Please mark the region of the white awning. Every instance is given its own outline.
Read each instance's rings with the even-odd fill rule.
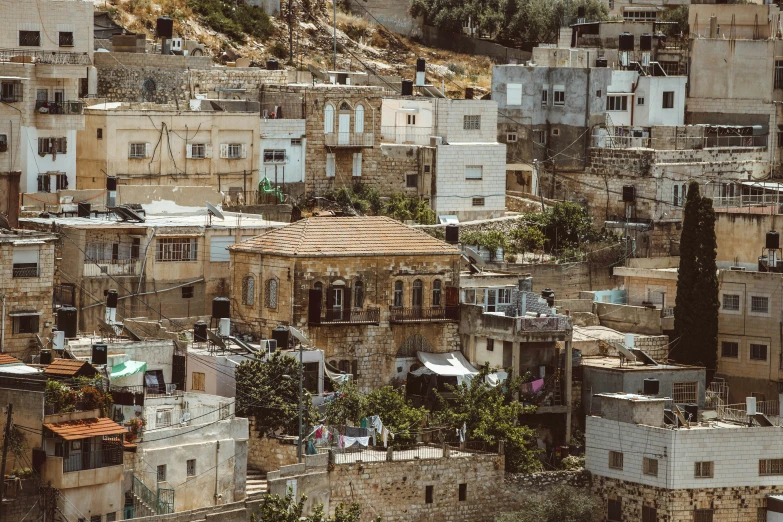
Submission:
[[[11,317],[26,316],[41,316],[43,312],[31,311],[19,311],[17,312],[12,312],[7,315]]]
[[[437,354],[421,352],[417,352],[417,356],[424,366],[436,374],[446,376],[471,376],[479,373],[464,357],[462,353],[458,351]]]

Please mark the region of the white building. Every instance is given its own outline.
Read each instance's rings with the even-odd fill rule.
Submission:
[[[262,107],[259,179],[268,178],[274,187],[281,184],[304,183],[306,168],[306,149],[307,143],[305,127],[305,120],[283,114],[281,118],[276,117],[281,109],[287,113],[287,109],[277,105],[271,105]]]
[[[632,70],[613,70],[610,84],[607,89],[606,111],[608,124],[616,126],[680,126],[684,124],[686,90],[687,76],[646,76]]]
[[[783,492],[783,439],[781,429],[760,416],[733,420],[721,418],[678,426],[664,422],[666,399],[630,394],[600,394],[602,416],[588,416],[586,420],[586,469],[592,473],[595,493],[605,502],[608,521],[634,520],[679,522],[690,521],[765,520],[767,494]]]

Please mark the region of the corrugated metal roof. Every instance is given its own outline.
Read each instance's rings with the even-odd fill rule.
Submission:
[[[128,430],[108,418],[91,418],[57,423],[43,424],[43,426],[56,434],[66,440],[75,440],[98,436],[122,434],[127,432]]]
[[[304,257],[333,256],[362,256],[428,254],[459,255],[460,251],[456,247],[435,238],[424,232],[387,217],[316,217],[298,221],[287,226],[269,231],[261,235],[230,247],[229,250]]]
[[[55,359],[44,371],[45,374],[50,375],[74,376],[86,365],[92,368],[88,362],[79,360],[61,359]]]

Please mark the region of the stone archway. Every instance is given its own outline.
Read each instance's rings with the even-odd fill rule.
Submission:
[[[401,344],[396,354],[396,358],[415,358],[417,352],[433,352],[432,346],[428,340],[422,335],[417,333],[410,336]]]

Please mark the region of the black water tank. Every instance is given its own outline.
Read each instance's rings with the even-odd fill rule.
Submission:
[[[465,99],[474,99],[474,88],[472,87],[466,87],[465,90]]]
[[[635,186],[623,186],[622,193],[622,198],[623,202],[635,202]]]
[[[652,51],[652,41],[653,37],[652,34],[642,34],[640,38],[640,51]]]
[[[163,38],[168,39],[172,38],[173,34],[173,19],[168,17],[159,17],[156,22],[156,34],[158,38]]]
[[[608,60],[605,58],[597,58],[595,67],[600,67],[604,68],[608,67]]]
[[[555,293],[549,288],[545,288],[541,293],[541,297],[545,299],[549,307],[555,306],[554,305],[555,297]]]
[[[621,33],[619,36],[619,51],[634,51],[634,38],[633,34],[629,33]]]
[[[280,325],[272,330],[272,339],[277,340],[277,349],[287,349],[289,346],[289,339],[290,333],[288,328],[284,326]]]
[[[660,383],[659,383],[658,379],[650,378],[645,378],[643,382],[643,395],[658,395],[660,387]]]
[[[580,5],[579,7],[578,5],[577,16],[579,18],[585,18],[586,14],[586,9],[584,5]]]
[[[51,350],[41,350],[39,363],[43,365],[46,365],[51,364],[53,359]]]
[[[199,321],[194,324],[194,342],[207,342],[207,325],[204,321]]]
[[[691,422],[698,422],[698,404],[693,403],[689,403],[684,405],[684,416],[686,421]]]
[[[217,297],[213,299],[212,306],[212,318],[217,319],[226,318],[230,318],[230,299],[223,297]]]
[[[269,70],[279,70],[279,64],[278,60],[274,59],[268,59],[266,62],[266,69]]]
[[[447,224],[445,232],[445,239],[447,243],[452,244],[459,244],[459,226],[455,224]]]
[[[424,58],[417,58],[416,67],[416,72],[425,72],[426,67],[426,63]]]
[[[57,329],[65,332],[65,338],[77,338],[77,309],[74,307],[60,307],[57,311]]]
[[[779,233],[775,231],[770,231],[766,233],[766,249],[780,249],[780,242]]]
[[[107,365],[107,353],[108,351],[107,344],[93,344],[91,352],[91,364],[96,365]]]
[[[116,309],[118,302],[118,294],[116,290],[108,290],[107,294],[106,303],[106,308],[112,308]]]
[[[77,217],[89,218],[91,211],[91,204],[86,202],[79,202],[77,206]]]
[[[407,79],[403,79],[402,82],[402,89],[401,94],[404,96],[412,96],[413,94],[413,84],[412,80]]]
[[[117,178],[115,177],[107,177],[106,185],[106,189],[109,191],[116,191],[117,189]]]

